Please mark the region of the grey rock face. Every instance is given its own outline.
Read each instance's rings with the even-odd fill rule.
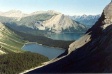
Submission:
[[[90,28],[84,36],[78,40],[74,42],[69,46],[68,53],[62,55],[58,58],[54,60],[53,61],[53,62],[43,67],[30,72],[28,73],[93,73],[111,73],[112,71],[112,21],[111,23],[112,17],[112,3],[109,3],[111,4],[107,5],[98,21],[96,23],[92,28]]]

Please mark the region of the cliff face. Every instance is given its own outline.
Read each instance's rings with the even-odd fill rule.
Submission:
[[[41,25],[39,25],[40,23],[35,24],[37,25],[36,28],[38,28],[40,30],[44,30],[50,32],[58,33],[67,32],[80,32],[87,31],[87,27],[78,22],[77,22],[73,20],[69,17],[63,14],[59,14],[55,15],[51,18],[43,22],[41,22]]]
[[[54,60],[49,64],[45,66],[30,72],[28,73],[93,73],[91,72],[95,73],[98,72],[103,73],[112,72],[112,3],[108,4],[110,5],[107,5],[98,21],[96,23],[92,28],[90,28],[84,36],[78,40],[72,43],[69,47],[68,52],[66,52]]]

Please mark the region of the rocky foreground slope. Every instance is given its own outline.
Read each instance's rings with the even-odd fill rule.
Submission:
[[[96,23],[92,28],[90,28],[84,36],[78,40],[72,43],[69,47],[68,51],[61,55],[57,58],[47,65],[45,66],[30,72],[28,73],[93,73],[108,73],[112,72],[112,3],[109,3],[109,5],[107,5],[98,21]]]

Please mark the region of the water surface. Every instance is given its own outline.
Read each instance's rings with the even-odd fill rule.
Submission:
[[[41,54],[49,58],[50,59],[51,59],[55,58],[61,54],[65,51],[64,49],[56,48],[49,47],[40,45],[35,43],[30,43],[32,44],[26,44],[21,48],[27,51],[31,51],[32,52]]]
[[[84,35],[84,33],[80,32],[76,33],[56,33],[58,34],[54,33],[49,33],[48,32],[47,37],[55,40],[63,40],[67,41],[76,40],[80,38],[80,37]]]

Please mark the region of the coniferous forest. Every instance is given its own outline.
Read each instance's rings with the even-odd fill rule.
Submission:
[[[41,63],[48,61],[48,58],[36,53],[26,52],[22,53],[13,53],[5,54],[0,56],[0,74],[17,74],[24,71],[25,70],[36,67],[37,66],[41,65]]]
[[[30,42],[36,42],[43,45],[51,47],[57,47],[65,49],[68,49],[70,44],[73,42],[74,42],[74,40],[72,41],[67,41],[59,40],[55,40],[48,38],[44,36],[36,36],[31,34],[20,32],[17,31],[7,26],[9,28],[17,34],[23,38],[23,40],[26,40],[24,41],[28,40]],[[6,24],[6,23],[5,22],[5,24]]]

